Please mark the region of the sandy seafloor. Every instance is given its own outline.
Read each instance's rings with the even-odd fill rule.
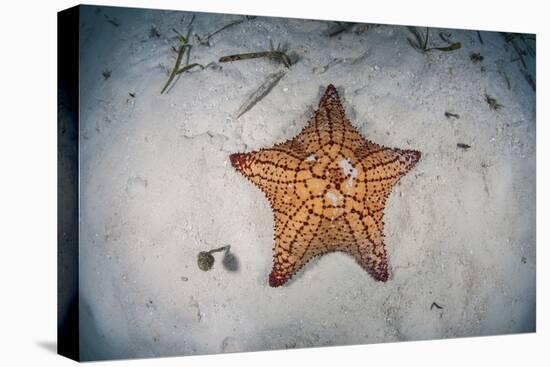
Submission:
[[[431,46],[446,44],[437,34],[450,31],[452,40],[463,42],[460,51],[419,53],[406,42],[411,33],[404,27],[382,25],[363,29],[359,26],[332,38],[326,35],[336,24],[321,21],[257,17],[213,35],[210,47],[200,45],[193,37],[189,63],[216,64],[181,75],[165,94],[159,94],[177,55],[170,48],[178,45],[172,27],[185,35],[192,13],[83,7],[81,20],[80,163],[80,260],[81,350],[83,359],[167,356],[475,336],[535,331],[535,93],[524,77],[514,50],[499,33],[481,32],[482,45],[475,31],[431,29]],[[285,287],[269,288],[267,279],[272,266],[273,218],[267,201],[261,192],[230,166],[228,154],[271,146],[295,136],[305,125],[329,82],[338,88],[350,121],[366,137],[382,145],[422,151],[422,159],[392,192],[385,210],[385,235],[391,276],[385,283],[375,281],[350,257],[336,252],[308,263]],[[271,73],[285,67],[272,60],[260,59],[217,64],[219,56],[269,49],[269,41],[285,44],[295,63],[265,98],[237,120],[234,116],[243,102]],[[204,272],[197,267],[197,253],[228,244],[238,260],[238,271],[226,270],[218,253],[212,271]],[[242,16],[197,13],[191,31],[203,36]],[[504,106],[492,111],[485,99],[486,92]],[[479,52],[485,59],[477,64],[469,59],[472,52]],[[445,111],[457,113],[461,118],[445,118]],[[152,25],[161,35],[149,37]],[[466,150],[457,147],[457,142],[472,146]],[[527,55],[528,68],[535,62]],[[101,74],[111,70],[108,80]]]

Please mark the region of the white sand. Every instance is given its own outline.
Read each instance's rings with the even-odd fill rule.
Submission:
[[[190,13],[84,8],[81,31],[81,321],[83,359],[164,356],[457,337],[535,331],[535,95],[521,73],[512,48],[496,33],[482,32],[483,46],[472,31],[448,30],[464,46],[459,51],[418,53],[405,40],[410,34],[405,27],[379,26],[359,34],[350,31],[329,39],[324,33],[335,25],[317,21],[257,18],[224,30],[212,38],[211,47],[193,46],[190,61],[206,64],[224,55],[269,48],[269,40],[288,44],[289,53],[300,57],[266,98],[238,119],[233,118],[241,105],[265,78],[283,66],[264,59],[239,61],[181,75],[164,96],[159,93],[175,60],[173,26],[185,34]],[[263,194],[230,166],[229,153],[268,147],[294,136],[306,123],[327,84],[337,86],[349,117],[363,135],[382,145],[422,151],[422,159],[394,190],[385,210],[385,232],[391,277],[386,283],[376,282],[347,255],[334,253],[311,262],[284,287],[270,289],[267,279],[272,266],[273,218]],[[223,267],[219,252],[213,269],[207,273],[197,269],[197,253],[229,243],[240,267],[234,273]],[[202,36],[240,17],[197,14],[192,31]],[[505,107],[492,111],[485,100],[485,91]],[[470,59],[470,52],[480,52],[486,59],[475,65]],[[161,38],[148,38],[152,24],[161,32]],[[435,28],[431,30],[434,45],[444,44]],[[444,111],[459,113],[460,119],[446,119]],[[106,15],[121,22],[118,28],[107,22]],[[457,142],[471,145],[470,150],[457,149]],[[112,70],[111,78],[104,80],[102,70]],[[511,81],[511,90],[500,72],[504,71]],[[433,301],[444,308],[430,309]]]

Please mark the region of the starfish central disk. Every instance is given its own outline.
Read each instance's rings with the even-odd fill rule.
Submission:
[[[262,190],[270,202],[275,218],[275,245],[273,249],[273,268],[269,278],[270,287],[278,287],[285,283],[312,258],[329,252],[340,251],[350,255],[377,280],[384,281],[388,280],[388,269],[383,230],[383,213],[386,200],[392,188],[420,159],[421,152],[384,147],[364,139],[345,116],[344,110],[334,85],[329,85],[307,126],[295,138],[271,148],[247,153],[235,153],[230,156],[231,164],[248,179]]]

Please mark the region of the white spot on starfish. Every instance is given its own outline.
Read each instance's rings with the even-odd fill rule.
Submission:
[[[309,156],[305,158],[305,161],[311,162],[316,161],[316,157],[315,154],[313,154],[309,155]]]
[[[340,194],[336,195],[335,193],[329,191],[329,192],[326,193],[327,198],[331,201],[333,206],[337,206],[338,205],[338,201],[342,199],[342,197]]]
[[[349,175],[347,182],[348,187],[351,188],[353,187],[353,181],[357,176],[357,169],[352,165],[348,159],[343,159],[338,162],[338,163],[344,175],[347,176]]]

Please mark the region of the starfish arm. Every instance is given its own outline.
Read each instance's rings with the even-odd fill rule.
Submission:
[[[379,151],[381,151],[389,149],[384,147],[369,140],[363,139],[362,141],[357,147],[354,152],[354,153],[358,159],[363,159],[370,154],[376,153]]]
[[[401,177],[414,167],[421,157],[421,153],[414,150],[404,150],[392,148],[386,148],[373,143],[366,145],[367,149],[366,154],[360,158],[361,161],[367,174],[367,179],[380,176],[386,178],[393,176]]]
[[[293,141],[293,145],[303,146],[310,151],[315,151],[320,146],[331,145],[335,143],[343,144],[347,140],[347,145],[354,148],[360,143],[361,139],[359,134],[345,115],[345,110],[336,89],[332,84],[327,87],[325,92],[320,101],[318,106],[308,124],[302,131]]]
[[[383,240],[384,238],[382,229],[377,222],[375,218],[369,215],[363,215],[356,213],[355,215],[351,215],[345,220],[354,240],[352,246],[345,247],[344,251],[354,257],[358,264],[362,267],[378,281],[388,281],[388,269],[386,252]]]
[[[272,203],[276,200],[277,196],[283,192],[289,185],[295,182],[296,171],[301,161],[295,157],[278,149],[263,149],[263,150],[247,153],[236,153],[230,155],[230,160],[233,166],[247,178],[261,189]]]
[[[392,188],[399,180],[402,177],[414,167],[420,158],[421,153],[413,150],[405,150],[385,148],[381,148],[369,154],[360,160],[363,169],[365,173],[365,179],[366,189],[369,194],[367,201],[383,205]],[[380,209],[379,205],[374,205],[374,210]]]
[[[318,109],[316,111],[315,118],[310,121],[310,124],[316,124],[317,128],[322,130],[326,129],[331,130],[334,124],[339,124],[344,125],[350,123],[345,116],[345,111],[335,87],[331,83],[326,89],[319,103]]]
[[[354,211],[333,221],[327,219],[323,219],[317,231],[318,235],[311,241],[308,251],[312,257],[335,251],[341,251],[353,257],[359,265],[378,281],[384,281],[388,280],[388,267],[385,246],[383,240],[383,233],[373,218],[358,211]]]
[[[310,215],[308,210],[305,206],[289,213],[275,211],[275,246],[273,249],[273,269],[269,276],[269,285],[272,287],[277,287],[284,284],[312,258],[322,253],[324,249],[318,245],[320,222],[320,218]]]
[[[362,267],[376,280],[385,282],[389,278],[387,258],[385,247],[383,243],[376,245],[360,245],[358,252],[353,255],[358,264]]]

